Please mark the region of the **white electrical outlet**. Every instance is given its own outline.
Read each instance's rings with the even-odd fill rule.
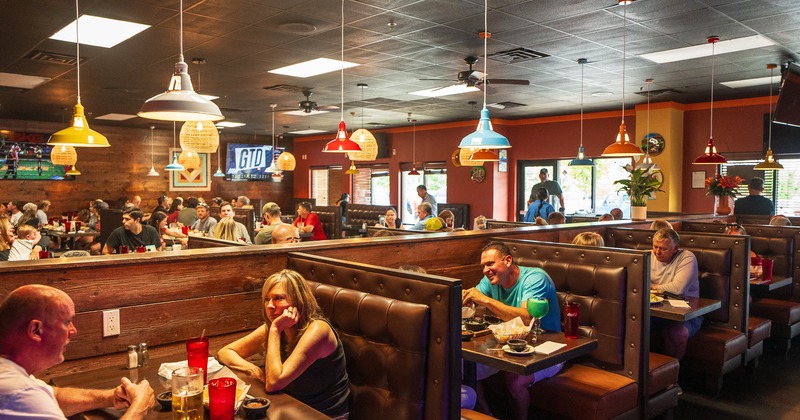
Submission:
[[[103,311],[103,337],[115,336],[120,334],[120,314],[118,308],[113,310]]]

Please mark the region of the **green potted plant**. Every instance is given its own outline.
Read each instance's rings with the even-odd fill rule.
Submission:
[[[647,213],[646,201],[654,192],[664,192],[661,188],[663,181],[663,177],[660,171],[656,169],[651,165],[641,165],[635,168],[629,164],[623,167],[631,176],[628,178],[617,180],[613,183],[621,185],[618,191],[624,191],[630,197],[631,207],[631,220],[645,220]]]

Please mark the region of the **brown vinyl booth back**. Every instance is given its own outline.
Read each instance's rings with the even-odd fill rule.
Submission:
[[[703,316],[705,320],[746,333],[749,301],[749,264],[750,238],[746,236],[688,232],[680,232],[680,248],[693,252],[697,259],[699,273],[700,297],[721,300],[721,308]],[[621,228],[609,228],[606,232],[606,246],[646,250],[652,249],[652,238],[655,231]]]
[[[212,237],[207,237],[190,235],[188,239],[188,243],[187,247],[190,249],[213,248],[237,246],[248,246],[248,244],[242,242],[236,241],[230,241],[216,238]]]
[[[426,234],[439,233],[432,231],[422,231],[406,229],[393,229],[380,227],[368,226],[367,229],[367,237],[394,236],[401,236],[421,234]]]
[[[567,302],[577,302],[581,304],[579,334],[598,339],[598,348],[580,362],[624,376],[637,382],[640,406],[647,395],[645,379],[648,371],[649,339],[649,276],[650,262],[645,252],[523,240],[512,240],[497,238],[510,248],[515,262],[521,266],[539,267],[547,271],[555,285],[561,308]]]
[[[318,215],[327,239],[340,239],[342,230],[341,209],[339,206],[314,206],[312,212]]]
[[[769,225],[769,221],[772,216],[768,215],[736,215],[736,219],[738,223],[742,224],[746,224]],[[800,226],[800,217],[792,216],[785,216],[789,219],[793,226]]]
[[[288,267],[297,271],[311,282],[316,282],[315,293],[323,309],[340,333],[345,349],[351,385],[351,418],[356,420],[373,419],[458,419],[460,404],[460,311],[461,281],[454,279],[390,269],[300,253],[289,253]]]
[[[451,203],[438,203],[437,208],[438,212],[440,213],[445,210],[450,210],[454,215],[453,227],[456,228],[472,229],[472,221],[470,218],[470,211],[469,204]]]
[[[112,209],[102,209],[98,211],[100,218],[100,235],[98,240],[102,247],[105,248],[105,243],[113,230],[122,226],[122,210]]]
[[[396,210],[396,206],[384,206],[357,204],[349,204],[347,207],[346,224],[355,227],[359,227],[366,222],[367,226],[372,226],[378,223],[380,216],[385,216],[387,210],[391,208]]]
[[[252,242],[254,238],[255,214],[253,208],[235,208],[233,217],[235,221],[240,223],[244,225],[248,232],[251,242]]]
[[[491,219],[486,219],[486,228],[491,229],[512,228],[523,227],[536,226],[535,223],[522,222],[506,221]]]

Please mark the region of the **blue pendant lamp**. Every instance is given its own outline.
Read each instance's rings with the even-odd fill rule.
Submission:
[[[568,166],[594,166],[593,160],[585,158],[584,147],[582,142],[583,138],[583,124],[584,102],[584,65],[589,62],[586,58],[582,58],[577,61],[581,66],[581,93],[580,126],[580,144],[577,157],[572,160],[568,163]]]
[[[486,95],[488,84],[484,79],[483,100],[484,104],[480,114],[480,118],[476,130],[464,137],[459,145],[459,148],[471,148],[476,150],[485,149],[506,149],[511,148],[509,141],[506,137],[494,131],[489,116],[489,112],[487,108]],[[484,15],[484,32],[480,33],[484,41],[484,58],[483,62],[484,66],[483,73],[487,75],[487,40],[491,35],[488,31],[488,0],[485,0]],[[485,79],[489,77],[484,76]]]
[[[172,162],[165,167],[165,171],[181,171],[185,170],[184,166],[179,163],[176,153],[172,152],[173,158]],[[176,124],[173,120],[173,148],[175,148],[176,140]]]

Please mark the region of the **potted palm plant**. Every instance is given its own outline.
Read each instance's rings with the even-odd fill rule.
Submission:
[[[661,186],[663,182],[663,178],[661,172],[656,169],[651,165],[642,165],[635,168],[629,164],[623,167],[631,176],[628,178],[617,180],[613,183],[621,185],[618,191],[624,191],[630,197],[631,207],[631,220],[645,220],[647,215],[646,199],[656,192],[663,192]]]

